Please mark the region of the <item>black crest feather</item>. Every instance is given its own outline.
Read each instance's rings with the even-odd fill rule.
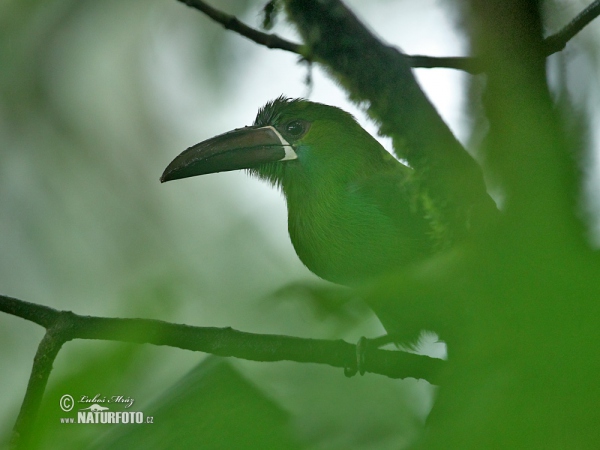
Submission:
[[[289,106],[295,103],[305,102],[305,99],[292,99],[281,95],[275,99],[270,101],[260,108],[254,122],[254,126],[262,126],[275,125],[279,123],[282,112]]]

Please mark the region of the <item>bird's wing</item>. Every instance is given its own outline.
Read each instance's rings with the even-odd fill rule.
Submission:
[[[349,187],[352,192],[366,204],[372,205],[383,215],[390,219],[394,226],[403,237],[415,243],[425,254],[429,254],[432,244],[432,230],[423,208],[419,193],[412,179],[412,170],[404,167],[400,170],[394,167],[394,169],[363,178],[355,182]]]

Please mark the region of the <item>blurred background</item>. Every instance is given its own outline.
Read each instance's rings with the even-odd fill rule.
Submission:
[[[231,129],[251,124],[259,107],[280,94],[335,105],[352,112],[366,129],[376,136],[376,127],[317,66],[310,69],[293,54],[263,48],[217,25],[197,11],[175,1],[5,0],[0,5],[0,289],[3,294],[86,315],[151,318],[200,326],[229,326],[243,331],[350,340],[384,333],[376,319],[363,307],[353,303],[329,310],[318,308],[302,290],[284,290],[292,283],[303,282],[326,286],[300,264],[288,239],[284,198],[271,187],[240,172],[216,174],[160,185],[158,178],[168,163],[186,147]],[[289,363],[263,364],[229,361],[245,381],[288,414],[292,432],[305,448],[402,448],[421,427],[433,400],[434,388],[422,380],[393,381],[375,375],[345,379],[341,370]],[[59,427],[58,397],[66,393],[114,393],[135,398],[137,411],[152,404],[193,368],[205,355],[174,349],[77,340],[66,344],[56,360],[42,414],[45,448],[53,448],[66,438],[90,442],[100,434],[99,427]],[[379,37],[409,53],[442,56],[463,55],[466,51],[453,1],[346,1]],[[575,105],[592,126],[597,120],[598,27],[589,26],[563,52],[549,59],[550,81],[558,101]],[[14,317],[0,314],[0,399],[0,425],[6,438],[16,418],[42,328]],[[423,87],[460,140],[474,148],[485,130],[485,122],[478,116],[477,87],[483,80],[450,70],[416,70]],[[260,27],[265,0],[230,0],[211,3],[254,27]],[[557,31],[590,2],[572,0],[547,3],[548,35]],[[589,153],[586,212],[597,212],[597,158]],[[272,31],[295,41],[300,41],[282,15]],[[443,355],[443,346],[431,345],[429,351]],[[595,126],[584,138],[593,146]],[[389,149],[389,140],[378,138]]]

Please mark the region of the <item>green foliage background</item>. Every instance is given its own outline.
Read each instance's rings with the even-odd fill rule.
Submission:
[[[7,295],[83,314],[151,318],[205,326],[230,326],[247,331],[352,340],[382,332],[375,319],[358,306],[343,314],[319,314],[301,291],[282,298],[271,294],[293,280],[317,281],[298,261],[287,239],[285,208],[277,194],[239,172],[206,177],[190,182],[161,186],[157,179],[172,156],[197,141],[250,122],[261,103],[241,102],[249,96],[239,88],[239,79],[253,67],[253,56],[264,50],[222,29],[201,15],[174,1],[81,1],[61,0],[22,2],[8,0],[0,4],[0,290]],[[423,381],[394,381],[375,376],[346,380],[338,370],[287,363],[261,364],[231,361],[230,392],[251,392],[261,405],[267,405],[284,437],[304,448],[400,448],[407,445],[419,430],[431,406],[433,388]],[[56,448],[67,442],[104,446],[123,438],[105,427],[59,425],[58,399],[65,393],[123,395],[135,398],[138,411],[154,411],[157,428],[179,409],[168,402],[182,377],[205,356],[179,350],[101,342],[69,342],[57,358],[40,418],[42,422],[37,439],[42,448]],[[550,59],[550,80],[559,103],[576,105],[568,110],[574,122],[578,114],[590,122],[597,120],[597,31],[585,30],[568,50]],[[43,330],[18,318],[0,315],[0,399],[0,421],[5,438],[9,434],[25,390],[31,362]],[[256,25],[262,3],[227,0],[217,6]],[[558,27],[582,8],[579,1],[548,3],[548,24]],[[598,204],[595,156],[589,156],[586,211],[595,218]],[[259,419],[233,415],[228,404],[216,401],[198,413],[197,422],[207,415],[236,417],[237,423]],[[290,77],[301,81],[306,70],[289,54],[273,52],[278,64],[289,65]],[[476,143],[486,127],[475,100],[470,109],[471,141]],[[188,431],[174,427],[168,430],[169,440]],[[214,371],[218,365],[196,368],[192,374]],[[593,132],[579,137],[592,142]],[[192,400],[203,402],[202,391]],[[388,1],[381,1],[375,6],[385,8]]]

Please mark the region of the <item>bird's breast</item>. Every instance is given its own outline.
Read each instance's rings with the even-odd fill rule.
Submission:
[[[312,272],[326,280],[345,285],[355,285],[368,278],[385,272],[413,257],[414,251],[412,244],[390,218],[370,204],[358,204],[340,196],[329,201],[314,202],[306,201],[302,206],[288,202],[288,227],[291,240],[299,258]]]

